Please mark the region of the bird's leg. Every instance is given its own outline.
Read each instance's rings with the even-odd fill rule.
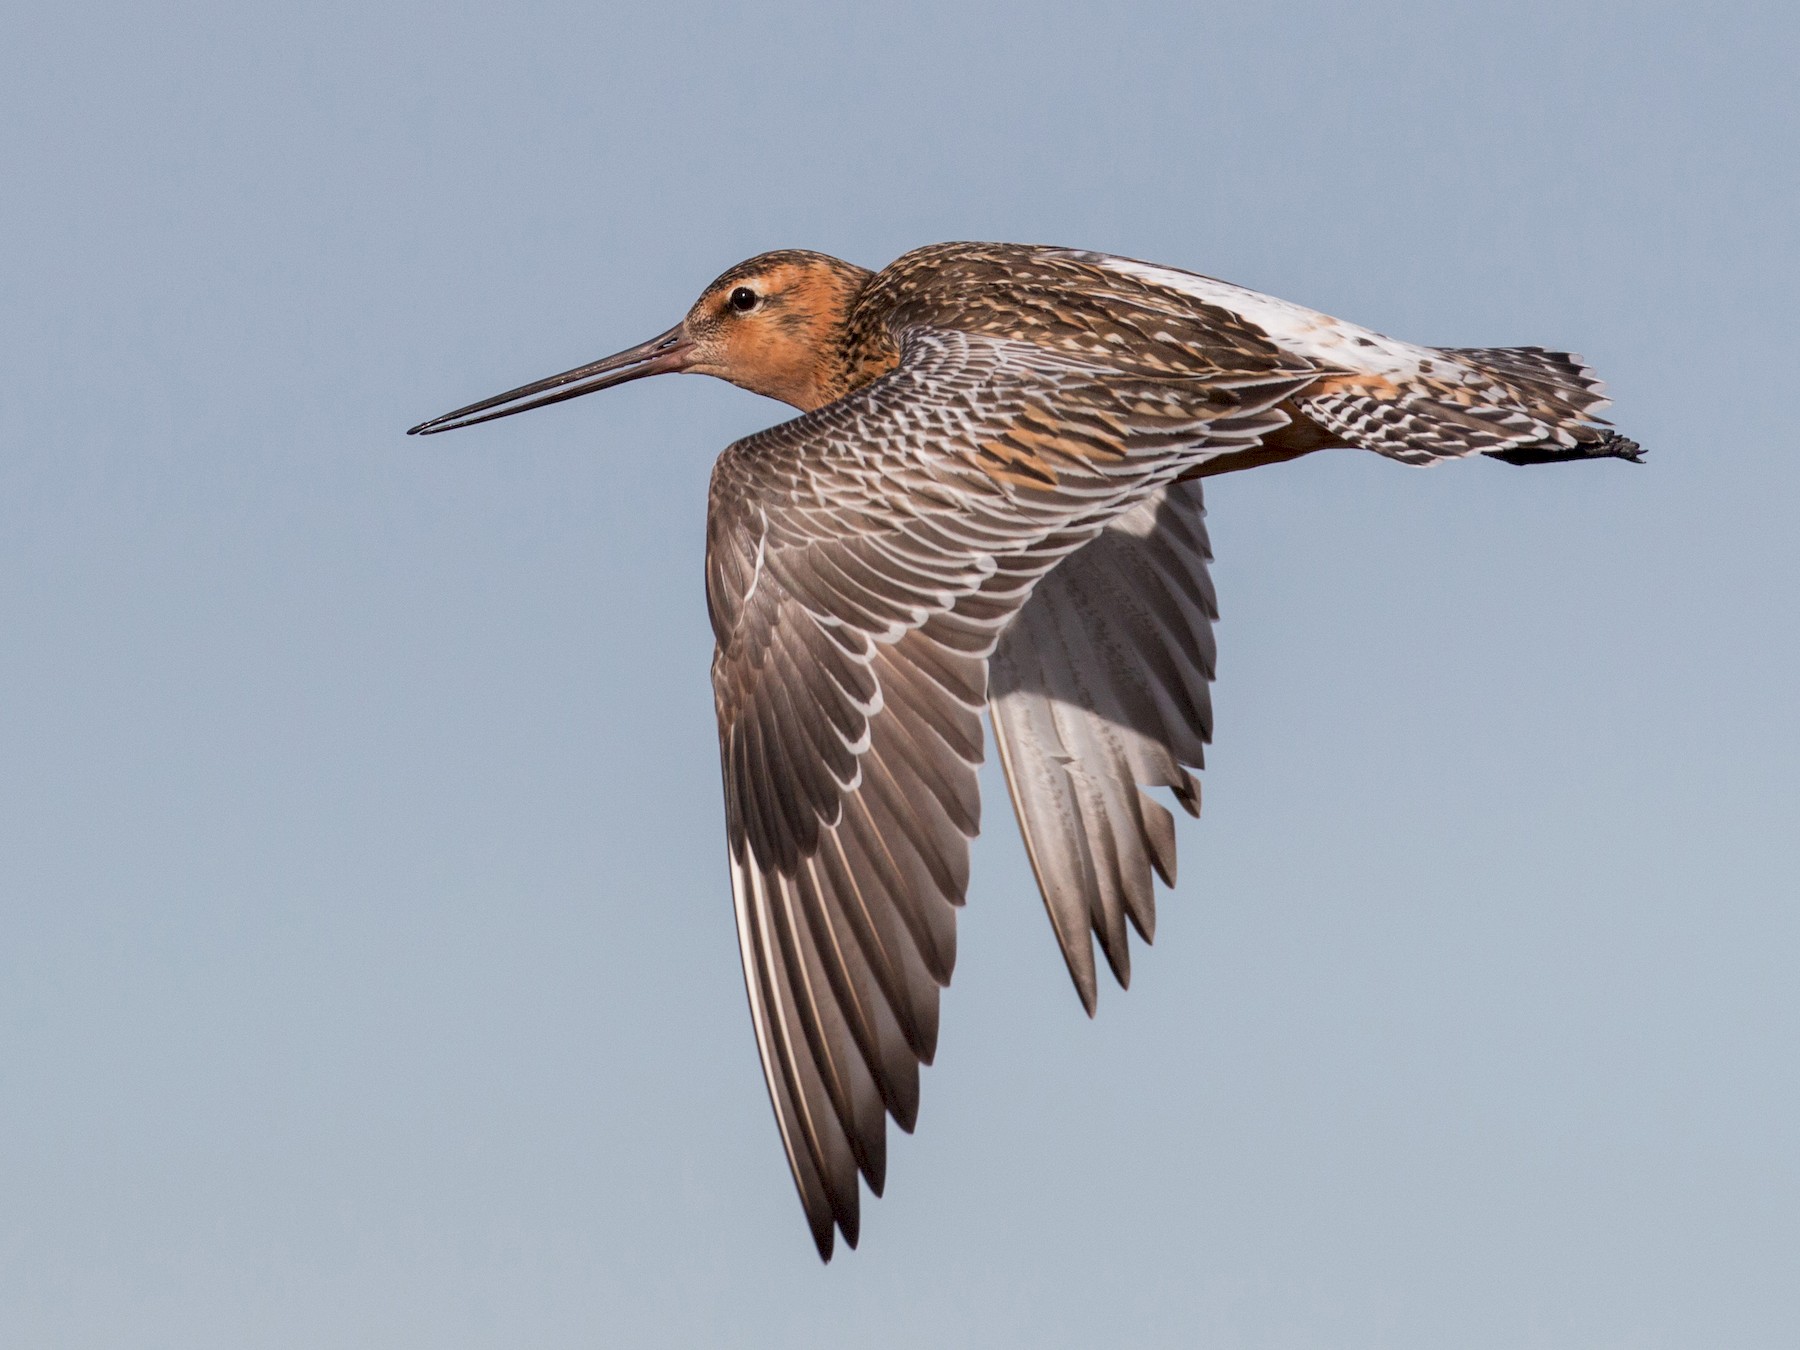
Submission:
[[[1597,440],[1570,447],[1541,445],[1520,447],[1504,451],[1483,452],[1489,456],[1513,465],[1532,465],[1609,458],[1618,458],[1637,463],[1643,463],[1644,451],[1638,443],[1615,432],[1607,431]]]

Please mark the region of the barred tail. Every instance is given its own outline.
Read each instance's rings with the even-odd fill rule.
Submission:
[[[1382,377],[1360,374],[1324,377],[1296,400],[1304,414],[1347,442],[1409,463],[1424,464],[1481,452],[1517,464],[1600,457],[1639,459],[1639,445],[1613,431],[1599,415],[1609,404],[1602,382],[1578,355],[1534,347],[1422,349],[1417,375]]]
[[[1444,348],[1438,350],[1468,366],[1489,373],[1555,407],[1574,421],[1591,421],[1610,404],[1603,383],[1579,355],[1533,347],[1508,348]]]

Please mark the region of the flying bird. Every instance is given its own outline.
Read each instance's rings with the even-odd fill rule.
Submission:
[[[801,415],[732,444],[716,461],[709,486],[705,589],[716,645],[712,664],[732,887],[750,1012],[780,1136],[820,1258],[859,1238],[859,1176],[875,1196],[884,1189],[887,1117],[911,1132],[955,955],[955,915],[967,892],[986,710],[1031,864],[1076,991],[1091,1016],[1098,995],[1095,943],[1121,986],[1129,982],[1131,929],[1148,943],[1155,929],[1154,877],[1176,880],[1175,822],[1152,788],[1198,815],[1203,747],[1211,738],[1215,603],[1200,479],[1337,447],[1360,447],[1415,466],[1482,453],[1517,465],[1642,455],[1604,422],[1603,387],[1578,356],[1539,348],[1433,348],[1409,344],[1265,294],[1166,266],[1067,248],[950,242],[912,251],[877,273],[813,251],[777,250],[738,264],[709,285],[678,325],[636,347],[423,422],[411,434],[446,432],[664,372],[702,372],[792,405]]]

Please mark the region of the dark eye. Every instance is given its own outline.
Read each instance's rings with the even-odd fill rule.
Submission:
[[[733,311],[740,313],[746,313],[755,308],[759,300],[757,293],[750,288],[741,286],[734,289],[728,297],[728,304]]]

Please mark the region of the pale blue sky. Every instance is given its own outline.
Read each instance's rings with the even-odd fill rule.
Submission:
[[[1794,432],[1799,24],[1790,5],[908,5],[871,18],[842,6],[592,5],[38,6],[9,15],[0,75],[0,1345],[145,1350],[637,1346],[1785,1347],[1800,1344],[1799,450]],[[784,1167],[745,1013],[724,864],[700,567],[706,474],[717,451],[783,410],[704,378],[663,379],[426,443],[400,435],[414,421],[660,332],[724,266],[772,246],[815,246],[869,265],[953,237],[1072,243],[1208,271],[1425,343],[1570,345],[1599,367],[1650,464],[1408,469],[1365,455],[1322,456],[1217,483],[1209,499],[1223,611],[1217,745],[1154,947],[1088,1023],[1066,979],[995,779],[918,1135],[894,1147],[888,1197],[865,1208],[863,1249],[818,1266]]]

